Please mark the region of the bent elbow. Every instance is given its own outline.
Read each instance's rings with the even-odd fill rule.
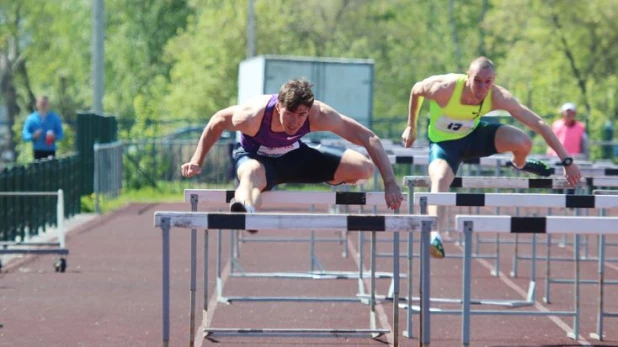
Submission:
[[[215,113],[211,118],[205,130],[205,131],[209,128],[215,131],[221,131],[225,130],[225,120],[223,116],[219,113]]]
[[[421,83],[420,82],[416,82],[418,83],[415,83],[411,90],[410,95],[413,96],[423,96],[423,88]]]

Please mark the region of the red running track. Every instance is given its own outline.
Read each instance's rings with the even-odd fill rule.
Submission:
[[[0,346],[161,346],[161,232],[153,227],[153,212],[161,210],[188,211],[188,204],[146,205],[135,204],[101,217],[69,233],[67,243],[71,251],[66,274],[54,273],[49,257],[28,258],[7,266],[8,273],[0,274],[0,341]],[[565,337],[573,319],[565,317],[472,316],[471,346],[574,346],[583,345],[618,346],[618,318],[608,318],[605,322],[606,341],[600,343],[587,337],[595,330],[597,285],[581,285],[581,341],[577,342]],[[212,317],[212,326],[243,328],[369,328],[369,307],[359,303],[264,303],[236,302],[230,305],[217,304]],[[229,277],[225,280],[224,294],[231,295],[355,296],[357,289],[356,280],[319,280],[253,279]],[[171,245],[171,346],[189,345],[189,231],[172,230]],[[494,262],[473,260],[473,298],[524,299],[528,287],[529,261],[520,261],[519,278],[509,278],[514,247],[506,245],[501,247],[501,278],[490,276],[488,267]],[[309,267],[309,248],[306,243],[246,243],[241,246],[241,262],[245,271],[307,271]],[[351,338],[321,338],[219,337],[216,342],[197,340],[204,346],[386,346],[393,336],[388,336],[379,340]],[[461,259],[432,260],[432,297],[461,297]],[[358,253],[357,233],[352,233],[349,241],[350,253],[348,258],[342,258],[342,245],[335,243],[318,243],[316,252],[326,270],[355,271],[359,268],[354,256]],[[432,319],[431,346],[459,346],[461,336],[461,319],[457,316],[433,315]],[[572,285],[553,284],[551,305],[542,304],[544,265],[540,262],[537,271],[537,305],[526,310],[567,310],[572,308]],[[392,325],[392,303],[378,304],[378,326],[389,329]],[[606,286],[606,311],[618,312],[618,286]],[[572,276],[572,263],[555,262],[551,268],[556,277]],[[595,279],[597,275],[596,263],[584,262],[581,268],[582,278]],[[418,346],[418,316],[414,316],[414,339],[400,338],[401,346]],[[210,294],[214,294],[215,252],[211,251],[209,260]],[[618,280],[618,262],[606,266],[606,280]],[[378,271],[392,271],[392,260],[382,257],[378,262]],[[572,256],[572,249],[552,246],[552,255]],[[379,294],[385,294],[391,281],[382,278],[376,282]],[[447,242],[447,254],[461,254],[461,249],[454,243]],[[386,252],[393,250],[391,243],[378,242],[378,250]],[[201,279],[198,283],[198,322],[201,317]],[[618,246],[607,249],[607,256],[618,257]],[[596,255],[595,238],[590,238],[590,255]],[[481,252],[493,252],[493,244],[483,244]],[[225,237],[223,251],[227,260],[229,238]],[[260,233],[260,235],[290,235],[281,231]],[[414,283],[418,285],[418,261],[415,261]],[[400,328],[405,326],[405,312],[400,310]],[[458,305],[441,304],[434,307],[458,309]],[[198,248],[200,258],[203,233],[199,231]],[[217,234],[211,231],[209,243],[215,245]],[[529,245],[520,246],[520,252],[529,254]],[[401,294],[406,292],[405,282],[402,278]],[[544,255],[544,246],[539,244],[539,255]],[[198,262],[198,274],[202,273],[201,258]],[[401,260],[401,268],[405,271],[406,261]],[[418,296],[418,287],[414,287],[414,296]],[[272,212],[282,208],[271,207]]]

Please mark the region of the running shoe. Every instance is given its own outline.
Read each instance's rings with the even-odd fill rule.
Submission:
[[[255,209],[251,206],[247,206],[243,203],[235,200],[236,199],[232,199],[230,202],[230,212],[237,213],[251,213],[255,212]],[[248,230],[246,231],[252,234],[258,233],[257,232],[257,230]]]
[[[432,232],[431,236],[430,247],[430,254],[435,258],[441,259],[445,257],[445,252],[443,246],[442,239],[439,233],[437,232]]]
[[[539,160],[535,159],[527,159],[523,168],[519,169],[512,162],[511,164],[514,168],[523,171],[538,175],[538,176],[547,177],[551,176],[552,172],[551,168],[545,163]]]

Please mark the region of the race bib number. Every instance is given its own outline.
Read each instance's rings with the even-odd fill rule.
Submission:
[[[466,120],[454,119],[447,116],[443,115],[438,120],[436,124],[436,128],[441,131],[445,132],[454,133],[467,133],[471,132],[474,126],[475,122],[474,120]]]
[[[268,147],[261,145],[258,150],[256,154],[263,156],[277,158],[275,157],[280,157],[294,150],[299,148],[300,146],[299,142],[295,142],[289,146],[279,147]]]

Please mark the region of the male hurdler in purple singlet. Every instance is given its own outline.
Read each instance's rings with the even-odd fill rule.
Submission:
[[[383,179],[386,205],[392,209],[398,209],[404,197],[395,179],[391,164],[378,136],[370,130],[351,118],[341,114],[326,104],[314,99],[310,82],[294,79],[283,84],[278,95],[263,95],[241,105],[230,106],[214,114],[204,129],[192,159],[180,167],[183,177],[190,177],[200,174],[205,157],[224,130],[241,132],[240,147],[234,153],[236,172],[239,183],[230,206],[231,212],[253,212],[260,207],[260,193],[283,183],[305,183],[354,184],[372,177],[375,163]],[[320,145],[310,146],[301,141],[302,136],[313,131],[328,131],[366,149],[372,160],[353,150]]]

